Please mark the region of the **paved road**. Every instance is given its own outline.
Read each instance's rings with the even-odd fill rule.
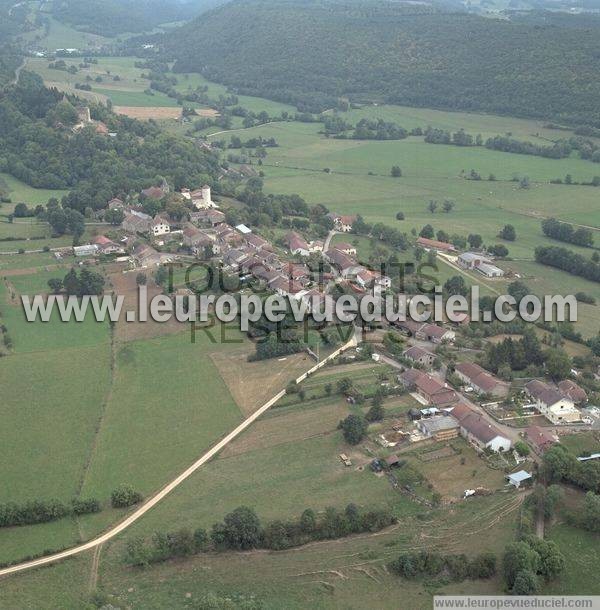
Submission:
[[[188,468],[138,508],[129,516],[103,534],[87,542],[64,551],[33,560],[17,564],[0,570],[0,577],[6,576],[52,563],[94,549],[115,537],[137,521],[202,466],[217,454],[285,395],[286,391],[282,390],[268,401],[204,454]],[[353,338],[318,364],[314,366],[298,379],[304,378],[308,374],[313,372],[347,349],[356,345],[356,340]]]

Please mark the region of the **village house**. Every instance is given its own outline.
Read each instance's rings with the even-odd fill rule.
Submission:
[[[558,383],[558,389],[560,393],[564,396],[568,398],[577,404],[582,404],[587,402],[588,398],[587,394],[584,389],[572,380],[567,379]]]
[[[301,296],[301,300],[306,304],[308,312],[319,311],[328,311],[335,312],[335,301],[331,296],[324,293],[315,288],[305,291]]]
[[[137,266],[143,268],[150,267],[159,264],[162,260],[161,254],[159,253],[153,248],[146,244],[140,244],[134,247],[132,254],[133,259]]]
[[[303,237],[297,233],[292,231],[286,234],[284,238],[284,242],[291,254],[305,257],[310,255],[311,251],[309,245]]]
[[[558,441],[556,437],[551,430],[535,425],[530,425],[525,432],[527,441],[540,456],[548,449],[557,443]]]
[[[227,244],[233,246],[239,246],[243,241],[242,236],[237,232],[229,225],[225,223],[221,223],[215,228],[215,232],[219,241],[223,244]]]
[[[277,271],[273,269],[270,269],[264,266],[259,266],[252,270],[252,275],[257,279],[262,281],[266,284],[268,284],[276,278],[282,275]]]
[[[325,254],[326,259],[339,271],[343,278],[352,274],[352,271],[359,267],[354,259],[334,248],[327,251]]]
[[[496,452],[507,451],[511,448],[512,444],[511,440],[504,436],[500,430],[488,421],[480,414],[464,403],[459,403],[453,407],[450,413],[452,417],[459,422],[461,436],[478,449],[483,450],[487,449]]]
[[[469,362],[464,362],[456,364],[455,373],[463,383],[472,387],[477,394],[489,394],[495,396],[506,396],[509,391],[509,385],[503,382],[477,364]]]
[[[132,210],[131,212],[126,214],[121,224],[122,229],[128,232],[132,233],[147,234],[151,229],[152,222],[152,217],[142,212]]]
[[[229,268],[233,268],[238,266],[243,260],[247,258],[247,254],[241,250],[236,248],[232,248],[227,251],[223,257],[223,263],[225,267]]]
[[[453,418],[447,415],[439,415],[431,418],[418,420],[416,424],[419,431],[427,438],[432,438],[437,441],[446,441],[458,437],[459,433],[459,426],[457,421]]]
[[[268,284],[269,288],[281,296],[287,296],[295,299],[299,299],[305,293],[304,288],[301,284],[283,276],[278,276]]]
[[[357,217],[354,215],[341,215],[334,213],[328,213],[327,215],[333,222],[334,230],[342,232],[351,232],[353,224],[356,220]]]
[[[456,334],[453,330],[446,329],[436,324],[427,323],[420,326],[420,328],[416,331],[415,338],[438,344],[444,342],[452,342],[455,340]]]
[[[418,363],[426,367],[431,367],[436,357],[433,353],[429,351],[418,346],[412,346],[403,352],[403,356],[408,359],[416,363]]]
[[[310,277],[310,272],[307,266],[303,264],[298,263],[288,262],[283,265],[282,269],[282,273],[287,277],[293,280],[301,283],[305,283],[309,281]]]
[[[156,215],[152,221],[150,227],[151,233],[155,236],[159,236],[164,235],[170,233],[171,229],[170,223],[165,217],[160,215]]]
[[[417,237],[417,244],[427,250],[431,250],[443,252],[454,252],[457,250],[453,244],[433,239],[430,239],[422,237]]]
[[[269,241],[258,235],[253,233],[249,233],[251,234],[244,235],[244,241],[252,248],[257,251],[263,250],[272,251],[273,248]]]
[[[109,201],[107,205],[108,209],[113,210],[123,210],[125,206],[124,202],[120,199],[118,198],[114,198]]]
[[[192,249],[196,253],[204,254],[204,249],[209,245],[212,249],[213,255],[219,253],[220,249],[213,236],[209,235],[205,232],[192,225],[186,225],[182,232],[183,240],[183,244]]]
[[[225,222],[226,217],[224,213],[215,209],[200,209],[202,210],[190,211],[190,218],[191,222],[204,224],[212,226],[215,226]]]
[[[358,253],[356,247],[351,244],[344,242],[340,242],[342,243],[336,243],[334,247],[338,250],[350,256],[354,256]]]
[[[143,189],[140,194],[143,198],[152,199],[158,200],[163,198],[167,193],[164,187],[153,186],[146,189]]]
[[[459,396],[453,389],[442,383],[430,375],[423,372],[417,369],[408,369],[398,376],[398,380],[410,391],[414,391],[428,403],[438,407],[449,406],[459,401]]]
[[[314,240],[309,243],[309,249],[311,253],[318,252],[322,252],[324,247],[324,242],[321,240]]]
[[[98,251],[103,254],[122,254],[126,251],[121,245],[114,242],[102,234],[94,238],[91,242],[98,247]]]
[[[532,380],[525,385],[525,390],[532,400],[536,409],[549,420],[554,424],[569,423],[580,421],[581,417],[580,413],[576,408],[573,401],[559,392],[560,391],[539,380]]]

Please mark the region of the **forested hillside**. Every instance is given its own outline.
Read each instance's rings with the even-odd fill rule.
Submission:
[[[255,94],[297,104],[301,109],[315,111],[331,107],[340,96],[349,96],[353,101],[376,100],[423,107],[483,111],[600,125],[600,77],[597,67],[600,56],[600,38],[597,31],[529,25],[459,13],[443,13],[430,7],[382,2],[344,2],[269,0],[239,0],[213,10],[163,38],[164,50],[176,62],[175,71],[200,71],[208,78],[227,84],[240,93]]]
[[[215,156],[199,148],[193,143],[165,133],[152,123],[144,123],[111,113],[105,106],[95,105],[91,107],[92,118],[105,123],[115,136],[96,133],[95,122],[74,133],[72,127],[79,122],[74,98],[70,101],[57,91],[45,88],[40,77],[24,70],[17,85],[0,94],[0,172],[7,172],[32,186],[53,189],[71,189],[67,205],[82,212],[88,207],[97,209],[105,206],[107,201],[114,196],[147,187],[163,177],[178,188],[191,184],[198,185],[215,178],[219,163]]]
[[[22,32],[26,19],[26,7],[18,5],[13,7],[15,3],[11,0],[0,0],[0,86],[10,82],[14,77],[15,70],[21,62],[21,55],[18,49],[11,42],[12,37],[16,34]]]
[[[223,0],[62,0],[54,3],[52,12],[54,17],[79,29],[104,36],[114,36],[125,33],[136,33],[151,30],[160,24],[191,19],[207,9],[221,4]]]

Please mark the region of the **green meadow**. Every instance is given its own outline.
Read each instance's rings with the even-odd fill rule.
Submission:
[[[430,223],[435,229],[466,236],[470,233],[480,233],[486,244],[504,243],[509,251],[509,259],[500,262],[501,268],[523,276],[537,294],[586,292],[600,299],[598,284],[534,263],[534,249],[541,245],[562,245],[589,257],[594,251],[550,240],[541,232],[541,219],[551,217],[594,228],[597,245],[600,239],[599,189],[590,186],[550,184],[550,180],[570,173],[576,181],[589,181],[600,172],[599,165],[573,157],[559,160],[473,148],[428,144],[417,136],[398,141],[362,141],[327,138],[320,133],[321,125],[292,122],[277,122],[237,132],[242,139],[259,136],[275,138],[280,146],[268,150],[268,155],[262,166],[266,191],[270,193],[300,194],[311,204],[321,203],[337,213],[360,214],[368,221],[390,224],[409,234]],[[465,121],[471,115],[395,107],[369,107],[380,117],[399,121],[402,116],[411,116],[415,123],[404,122],[408,127],[429,124],[451,129],[464,125],[467,130],[491,134],[507,131],[525,137],[532,134],[549,135],[539,123],[484,115],[473,116],[473,128]],[[581,305],[579,329],[587,336],[595,335],[600,328],[598,306]],[[449,198],[456,204],[448,215],[439,208],[433,215],[426,207],[431,199],[441,202]],[[507,281],[485,281],[477,276],[465,275],[495,293],[506,288]],[[505,242],[497,236],[504,224],[513,224],[517,231],[517,241]],[[458,272],[440,261],[437,274],[441,282]],[[363,256],[373,248],[365,240],[359,240],[359,253]],[[402,178],[392,178],[389,171],[394,164],[402,168]],[[516,179],[526,176],[531,180],[528,188],[522,188]],[[482,180],[468,180],[472,168],[482,176]],[[404,212],[405,220],[399,221],[395,218],[398,211]],[[487,180],[491,173],[497,179]],[[228,139],[222,134],[217,139]]]
[[[84,493],[106,497],[119,483],[130,483],[145,494],[149,493],[187,466],[217,439],[240,422],[242,415],[210,358],[211,351],[227,349],[227,345],[210,346],[207,338],[201,338],[193,345],[187,332],[155,339],[135,341],[120,348],[117,354],[116,374],[93,455],[83,488]]]

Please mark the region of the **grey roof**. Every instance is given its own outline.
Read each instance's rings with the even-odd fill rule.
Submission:
[[[420,420],[419,425],[423,428],[430,434],[434,434],[441,431],[455,429],[459,427],[459,425],[455,419],[447,415],[442,415],[438,416],[435,416],[429,419]]]

